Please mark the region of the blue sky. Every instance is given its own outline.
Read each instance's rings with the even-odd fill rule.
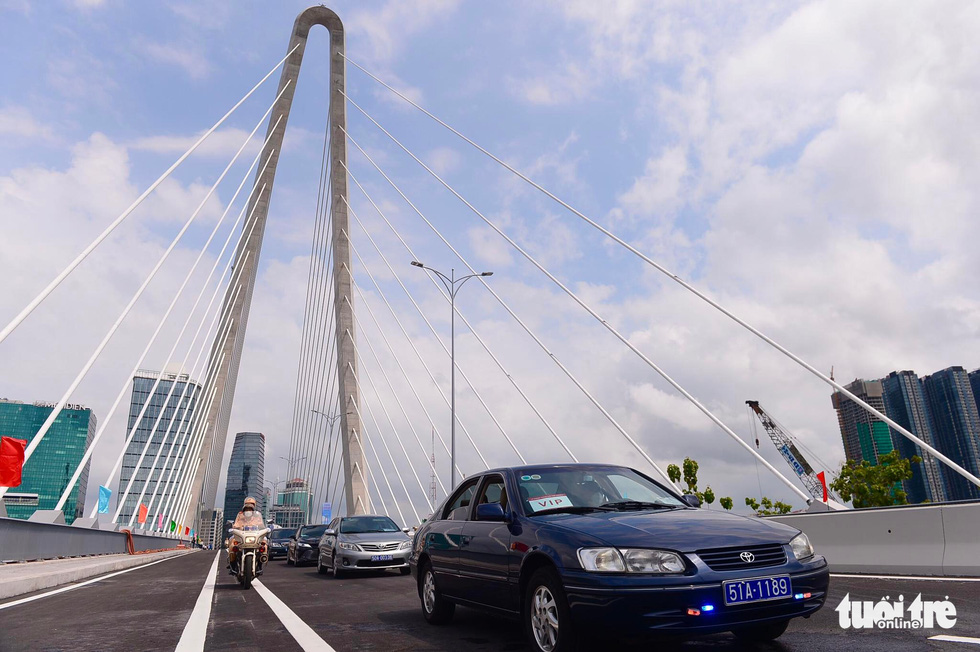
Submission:
[[[972,45],[980,14],[971,3],[885,3],[462,2],[430,0],[417,2],[348,2],[331,5],[346,23],[347,54],[592,217],[707,291],[838,379],[882,376],[897,368],[929,372],[954,364],[976,367],[980,306],[976,277],[977,54]],[[0,42],[7,64],[0,73],[0,217],[7,235],[0,244],[1,318],[12,316],[151,181],[283,56],[292,22],[305,3],[125,3],[112,0],[36,3],[1,0]],[[743,436],[751,436],[743,400],[756,399],[831,465],[843,455],[827,388],[358,72],[347,69],[350,96]],[[718,495],[794,497],[749,457],[349,106],[349,131],[475,266],[492,270],[498,291],[661,465],[694,455]],[[6,370],[0,397],[55,400],[274,96],[276,75],[0,349]],[[269,436],[269,480],[288,449],[327,91],[326,33],[315,31],[307,50],[276,185],[231,430],[262,430]],[[461,308],[535,402],[584,459],[646,464],[483,289],[473,284],[461,297]],[[238,165],[74,399],[104,414],[206,234],[246,168]],[[458,337],[459,360],[501,422],[537,462],[563,458],[549,435],[469,333]],[[438,267],[460,266],[351,145],[350,167],[425,262]],[[448,310],[353,184],[350,201],[444,338],[448,337]],[[353,240],[446,391],[449,361],[357,227]],[[460,409],[492,464],[515,461],[469,388],[460,389]],[[105,475],[123,437],[121,423],[111,426],[93,465],[92,488]],[[410,373],[426,376],[390,319],[382,325]],[[442,433],[449,421],[434,386],[418,386]],[[384,389],[382,401],[366,390],[366,404],[389,407],[399,433],[407,426]],[[408,406],[413,400],[389,354],[382,362]],[[377,315],[386,310],[363,271],[354,271]],[[477,471],[481,460],[463,448],[463,471]],[[428,419],[411,409],[408,420],[427,434]],[[365,371],[383,388],[381,371],[366,360]],[[762,454],[783,471],[779,456],[764,446]],[[150,356],[162,365],[166,345]]]

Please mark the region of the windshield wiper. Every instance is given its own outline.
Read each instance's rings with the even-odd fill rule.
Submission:
[[[614,511],[614,509],[604,505],[602,506],[565,506],[552,508],[534,512],[531,516],[535,516],[543,514],[562,513],[588,513],[598,511]]]
[[[679,506],[658,503],[628,500],[623,501],[604,503],[601,507],[619,510],[635,510],[658,509],[675,509]]]

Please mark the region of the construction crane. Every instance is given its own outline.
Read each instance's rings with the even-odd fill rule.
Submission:
[[[797,447],[793,437],[780,426],[760,405],[758,401],[749,400],[745,402],[749,407],[759,418],[776,448],[799,477],[811,495],[820,502],[826,502],[825,495],[825,481],[821,481],[819,474],[815,473],[813,468]],[[829,498],[831,495],[828,489],[826,494]],[[755,443],[758,447],[758,438]]]

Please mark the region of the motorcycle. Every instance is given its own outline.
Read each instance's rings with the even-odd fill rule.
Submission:
[[[267,528],[246,527],[242,529],[230,529],[229,533],[231,537],[231,550],[236,554],[236,562],[232,569],[243,589],[249,589],[254,578],[262,573],[264,565],[268,562],[268,548],[266,539],[271,530]]]

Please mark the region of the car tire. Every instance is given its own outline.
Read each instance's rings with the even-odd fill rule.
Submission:
[[[790,621],[783,621],[775,623],[770,623],[741,627],[731,631],[739,640],[747,642],[767,642],[775,640],[785,632]]]
[[[408,575],[411,573],[411,569],[408,567],[404,567],[399,569],[401,575]]]
[[[339,559],[335,553],[333,557],[333,565],[332,563],[333,571],[333,575],[334,579],[343,579],[346,575],[346,574],[339,565]]]
[[[419,571],[419,592],[423,614],[427,622],[433,625],[442,625],[447,624],[452,620],[455,610],[455,604],[443,596],[439,590],[430,562],[424,562]]]
[[[317,572],[322,575],[326,575],[328,571],[327,567],[323,566],[321,562],[319,557],[318,556],[317,563]]]
[[[541,568],[532,575],[524,595],[522,615],[526,635],[534,650],[541,652],[568,652],[577,648],[577,642],[573,629],[570,608],[560,579],[556,572],[550,568]]]

